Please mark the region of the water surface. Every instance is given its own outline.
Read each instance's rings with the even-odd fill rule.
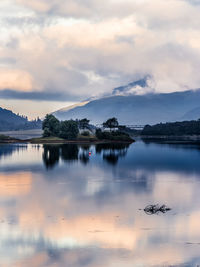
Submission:
[[[28,145],[24,144],[0,145],[0,266],[11,267],[76,266],[97,267],[104,266],[108,267],[153,266],[200,266],[200,145],[167,145],[138,142],[131,145],[104,145],[90,146],[62,145]],[[167,204],[172,210],[166,214],[147,215],[143,210],[148,204]]]

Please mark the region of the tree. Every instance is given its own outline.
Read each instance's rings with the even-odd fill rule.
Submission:
[[[119,125],[117,118],[114,117],[107,120],[107,121],[103,123],[103,127],[106,128],[110,128],[111,131],[111,128],[117,128]]]
[[[70,140],[68,139],[76,139],[78,135],[79,131],[78,127],[78,123],[76,121],[72,120],[65,120],[67,121],[62,121],[60,125],[60,132],[59,136],[62,138]]]
[[[79,120],[79,127],[80,129],[84,129],[89,127],[89,122],[91,121],[86,118]]]
[[[43,137],[53,136],[57,136],[59,134],[60,128],[60,123],[58,119],[53,115],[51,114],[47,114],[45,117],[45,118],[42,125],[43,133]]]
[[[50,137],[51,135],[51,133],[48,128],[44,128],[43,131],[43,137]]]

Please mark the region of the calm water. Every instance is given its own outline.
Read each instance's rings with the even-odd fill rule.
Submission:
[[[129,146],[96,146],[56,145],[0,145],[0,266],[7,267],[37,267],[50,266],[63,267],[67,266],[74,267],[84,266],[89,267],[177,266],[200,266],[200,146],[190,145],[174,145],[146,144],[142,142],[137,142]],[[167,204],[172,210],[166,214],[147,215],[143,210],[147,204]]]

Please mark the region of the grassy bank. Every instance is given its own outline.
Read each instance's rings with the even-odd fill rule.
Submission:
[[[73,140],[68,140],[57,137],[36,138],[29,140],[30,143],[37,144],[71,144],[69,143],[76,144],[86,144],[90,143],[94,144],[111,143],[131,143],[135,141],[133,139],[123,140],[108,140],[104,139],[100,140],[94,136],[87,137],[85,136],[78,136],[78,138]]]
[[[0,143],[14,143],[19,142],[19,140],[5,135],[2,135],[1,133],[0,138]]]

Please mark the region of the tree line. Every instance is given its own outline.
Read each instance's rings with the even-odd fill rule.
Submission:
[[[76,139],[79,133],[79,128],[87,127],[89,124],[89,120],[85,119],[79,121],[77,120],[71,120],[59,121],[55,116],[51,114],[47,114],[44,120],[42,125],[43,133],[43,137],[59,137],[65,139]]]
[[[152,126],[148,125],[145,126],[141,133],[141,135],[170,135],[168,136],[175,135],[179,136],[182,135],[200,135],[200,119],[198,120],[188,121],[169,123],[163,123],[157,124]]]

